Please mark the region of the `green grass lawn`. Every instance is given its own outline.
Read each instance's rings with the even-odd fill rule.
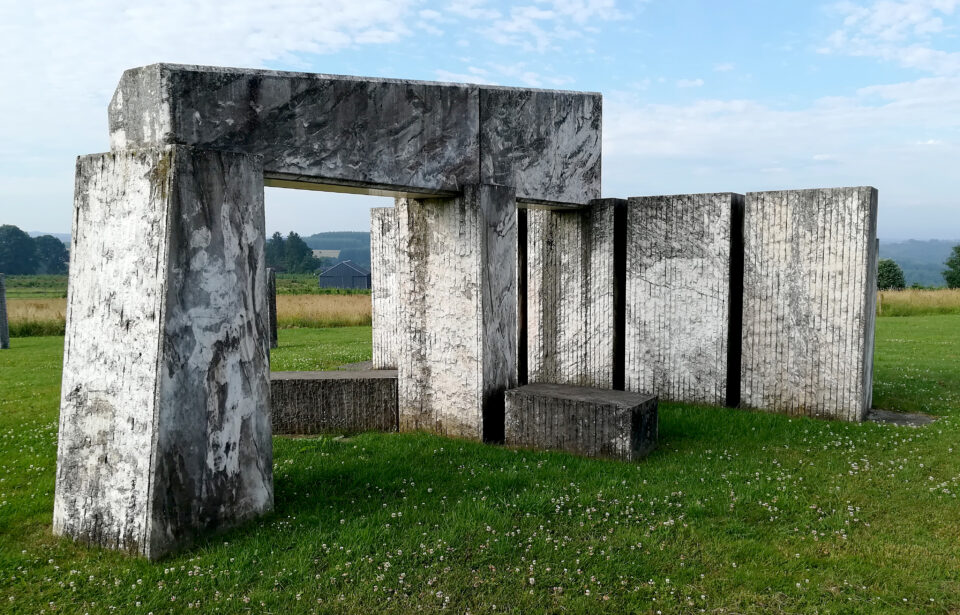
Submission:
[[[535,453],[417,434],[368,434],[350,438],[275,438],[276,512],[263,520],[201,542],[192,549],[157,563],[72,544],[50,535],[62,338],[16,338],[10,351],[0,351],[0,612],[135,613],[268,613],[449,611],[454,613],[621,612],[795,613],[960,612],[960,340],[960,316],[928,316],[878,319],[875,406],[927,412],[945,417],[925,428],[849,424],[677,404],[661,404],[661,447],[648,460],[635,464],[582,459],[558,453]],[[369,328],[280,331],[281,347],[272,354],[274,368],[305,369],[369,358]]]

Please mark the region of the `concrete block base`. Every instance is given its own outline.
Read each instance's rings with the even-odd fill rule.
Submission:
[[[350,434],[368,431],[397,431],[397,370],[359,371],[275,372],[271,373],[271,421],[274,434],[303,435],[326,434]]]
[[[506,391],[505,441],[507,445],[540,449],[554,449],[592,457],[605,457],[626,460],[638,459],[647,455],[656,447],[658,432],[657,397],[647,394],[550,384],[533,384]]]

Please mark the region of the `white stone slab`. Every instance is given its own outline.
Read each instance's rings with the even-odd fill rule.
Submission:
[[[229,527],[273,508],[272,461],[269,416],[269,335],[265,272],[262,168],[257,157],[171,147],[81,157],[78,162],[61,406],[53,532],[88,542],[155,558],[191,540],[198,532]]]

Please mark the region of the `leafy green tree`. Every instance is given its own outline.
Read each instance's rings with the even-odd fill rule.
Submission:
[[[309,247],[297,233],[291,231],[284,242],[284,263],[286,271],[292,273],[309,273],[314,271],[320,267],[320,263],[318,259],[313,256],[312,251]]]
[[[960,245],[952,247],[952,253],[945,262],[947,269],[943,271],[943,276],[947,284],[947,288],[960,288]]]
[[[12,225],[1,225],[0,230],[0,272],[10,275],[27,275],[35,273],[37,264],[36,247],[34,241],[27,234],[17,227]]]
[[[266,243],[265,250],[265,254],[266,266],[274,269],[278,271],[285,271],[285,243],[283,237],[279,232],[275,232]]]
[[[881,259],[878,263],[878,276],[877,281],[879,290],[901,290],[905,288],[906,284],[904,275],[901,267],[893,259]]]
[[[64,242],[50,235],[44,235],[33,238],[35,247],[37,262],[36,274],[66,274],[68,269],[69,252]]]

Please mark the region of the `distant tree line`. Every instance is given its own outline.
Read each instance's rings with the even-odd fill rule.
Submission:
[[[906,286],[904,272],[898,263],[891,259],[880,259],[878,263],[877,285],[879,290],[903,290]],[[953,247],[950,255],[945,262],[946,269],[942,273],[948,289],[960,288],[960,244]],[[914,283],[910,288],[923,288],[921,284]]]
[[[278,232],[274,233],[266,244],[266,259],[267,267],[273,267],[277,272],[292,273],[313,273],[322,267],[322,261],[313,256],[311,249],[297,233],[291,231],[286,239]]]
[[[69,252],[65,244],[59,239],[50,235],[44,235],[33,238],[16,226],[12,225],[0,225],[0,273],[11,275],[67,274],[69,259]]]

